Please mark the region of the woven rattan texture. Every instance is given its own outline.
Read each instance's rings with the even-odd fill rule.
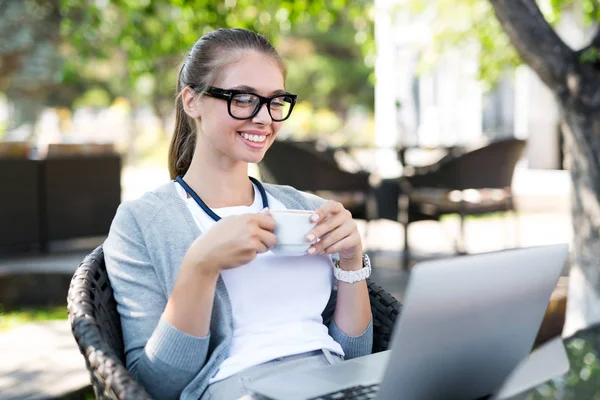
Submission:
[[[68,302],[69,318],[74,336],[85,359],[87,367],[90,372],[92,385],[97,398],[102,399],[151,399],[144,389],[131,376],[124,365],[123,346],[120,321],[112,291],[105,267],[102,248],[98,247],[79,265],[72,279],[68,295]]]

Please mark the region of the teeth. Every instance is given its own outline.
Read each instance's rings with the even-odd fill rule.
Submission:
[[[241,134],[241,135],[244,139],[255,142],[264,142],[266,138],[266,136],[264,135],[251,135],[244,133]]]

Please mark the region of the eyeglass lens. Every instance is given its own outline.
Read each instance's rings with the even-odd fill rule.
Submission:
[[[257,96],[250,94],[237,94],[232,97],[230,111],[232,115],[237,118],[248,118],[253,115],[260,104],[260,100]],[[292,99],[288,96],[278,96],[270,100],[269,107],[271,118],[276,121],[286,119],[290,113],[292,103]]]

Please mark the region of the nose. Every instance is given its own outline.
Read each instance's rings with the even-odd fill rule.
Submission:
[[[263,125],[267,125],[271,124],[272,120],[268,110],[267,103],[263,103],[265,104],[261,104],[258,113],[252,118],[252,122]]]

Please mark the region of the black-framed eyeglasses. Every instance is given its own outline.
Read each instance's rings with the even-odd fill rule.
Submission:
[[[224,89],[211,86],[208,86],[204,92],[208,96],[220,99],[227,100],[227,104],[229,115],[234,118],[240,120],[250,119],[257,115],[263,104],[267,104],[267,109],[272,120],[276,122],[280,122],[286,120],[290,116],[296,102],[297,95],[290,93],[283,93],[268,97],[264,97],[255,93],[250,92],[243,90]]]

